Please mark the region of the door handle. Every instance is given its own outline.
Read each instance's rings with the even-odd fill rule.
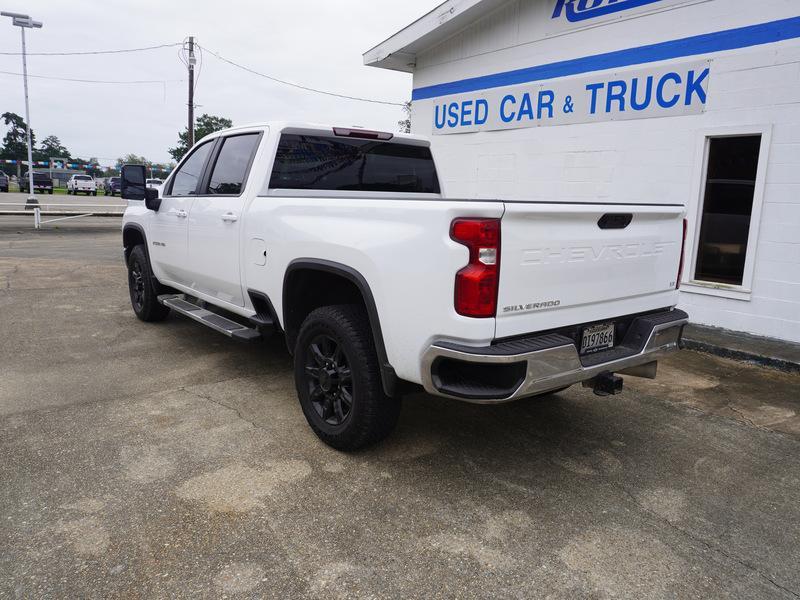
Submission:
[[[222,215],[221,219],[226,222],[234,222],[238,220],[238,216],[231,212],[229,212]]]
[[[173,215],[179,218],[185,218],[188,216],[188,212],[182,209],[177,210],[173,209],[174,210],[170,210],[168,214],[169,214]]]

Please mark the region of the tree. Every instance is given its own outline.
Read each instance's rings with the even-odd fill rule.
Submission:
[[[62,145],[58,137],[54,135],[49,135],[41,142],[39,147],[34,150],[33,157],[35,161],[48,161],[51,157],[56,158],[65,158],[71,160],[71,155],[67,149]]]
[[[194,137],[195,141],[199,140],[211,133],[232,127],[233,123],[230,119],[206,114],[196,118]],[[189,137],[188,126],[184,131],[179,133],[179,144],[174,148],[170,148],[168,151],[175,161],[180,161],[189,150],[188,141]]]
[[[403,104],[402,109],[406,116],[404,119],[398,121],[399,131],[402,133],[411,133],[411,118],[412,102],[408,101]]]
[[[27,150],[26,125],[22,117],[14,113],[8,112],[4,112],[0,117],[9,128],[3,140],[3,145],[0,149],[0,157],[8,159],[16,159],[27,160]],[[35,144],[35,136],[33,130],[31,130],[31,136],[32,144]]]
[[[128,154],[116,160],[116,170],[120,171],[122,166],[126,164],[132,164],[143,165],[149,168],[151,167],[153,163],[144,157],[133,154]]]
[[[87,174],[95,178],[102,176],[103,170],[98,164],[98,159],[95,157],[91,157],[87,162],[79,161],[82,165]]]

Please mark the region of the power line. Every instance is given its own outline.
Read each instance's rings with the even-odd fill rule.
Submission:
[[[196,44],[198,49],[207,51],[220,60],[247,72],[278,83],[306,91],[339,98],[376,104],[396,106],[403,106],[405,103],[379,100],[342,94],[319,89],[288,81],[260,72],[226,58],[214,51]],[[152,46],[126,49],[86,51],[26,53],[30,56],[80,56],[129,53],[154,50],[163,48],[180,47],[179,57],[185,49],[185,42],[179,42]],[[167,81],[157,80],[123,81],[116,81],[96,80],[42,76],[30,76],[35,78],[86,83],[111,84],[143,84],[181,82],[185,80],[171,80]],[[0,52],[4,56],[19,56],[20,52]],[[21,74],[0,70],[0,74],[15,75]],[[199,52],[200,62],[199,67],[202,68],[202,52]]]
[[[129,80],[125,81],[105,80],[98,80],[49,76],[41,76],[28,74],[28,77],[33,78],[52,80],[83,83],[110,84],[121,84],[125,85],[130,84],[160,84],[184,82],[184,79],[166,80]],[[21,73],[5,71],[0,71],[0,74],[19,76],[24,75]]]
[[[183,43],[171,43],[152,46],[128,49],[88,51],[56,52],[42,52],[36,53],[28,52],[27,56],[68,56],[91,55],[116,54],[137,52],[179,46]],[[22,55],[18,52],[0,52],[0,55],[15,56]]]
[[[220,55],[220,54],[198,44],[199,47],[208,52],[220,60],[240,69],[250,73],[275,82],[307,91],[335,97],[358,101],[386,105],[399,106],[403,106],[405,103],[378,100],[335,93],[310,87],[280,79],[260,72],[235,62]]]

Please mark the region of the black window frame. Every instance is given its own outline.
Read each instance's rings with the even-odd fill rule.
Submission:
[[[702,286],[721,287],[737,290],[749,288],[752,284],[752,271],[748,274],[748,254],[756,251],[758,234],[757,227],[753,237],[753,222],[760,223],[760,215],[756,213],[759,188],[765,182],[761,181],[765,147],[765,138],[769,140],[769,133],[762,131],[728,133],[717,135],[707,135],[705,139],[706,146],[703,167],[703,176],[698,204],[698,209],[691,268],[691,283]],[[744,213],[713,212],[708,207],[711,185],[741,185],[751,189],[748,219],[743,245],[741,275],[736,277],[723,273],[714,273],[709,270],[714,265],[706,258],[702,244],[707,237],[712,235],[708,229],[712,226],[706,218],[716,214],[736,216]],[[757,140],[752,179],[745,177],[729,179],[711,177],[713,143],[717,141],[741,139],[750,138]],[[763,211],[763,205],[759,205],[759,211]]]
[[[207,198],[241,197],[244,194],[255,158],[260,146],[264,135],[264,131],[243,131],[221,136],[215,139],[215,145],[205,166],[198,191],[195,195]],[[244,136],[256,136],[256,142],[244,173],[241,191],[237,194],[212,194],[208,193],[208,189],[213,171],[216,166],[217,160],[224,146],[224,141],[230,138],[239,137]]]
[[[169,188],[163,196],[165,198],[182,198],[197,197],[201,185],[204,180],[209,161],[213,155],[219,138],[215,138],[194,146],[176,167],[170,177],[168,186]],[[175,179],[180,170],[196,151],[207,144],[211,144],[211,150],[200,170],[200,174],[194,194],[176,196],[172,194]]]

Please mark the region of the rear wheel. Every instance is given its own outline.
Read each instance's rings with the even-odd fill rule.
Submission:
[[[128,261],[128,280],[131,305],[136,315],[140,320],[148,322],[161,321],[169,314],[169,309],[158,302],[157,298],[159,285],[152,274],[147,256],[143,245],[137,245],[131,251]]]
[[[401,404],[400,399],[387,397],[383,390],[375,346],[365,309],[356,305],[337,305],[315,309],[305,320],[299,333],[294,356],[296,386],[302,409],[311,427],[322,441],[338,450],[355,450],[379,442],[390,434],[398,420]]]

